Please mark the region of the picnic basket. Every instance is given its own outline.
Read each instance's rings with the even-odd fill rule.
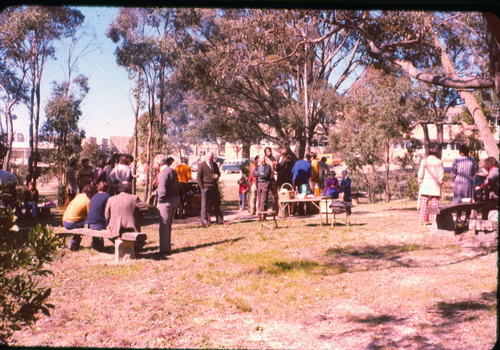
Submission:
[[[288,183],[284,183],[281,187],[279,193],[279,198],[282,199],[294,199],[295,197],[295,192],[292,185]]]

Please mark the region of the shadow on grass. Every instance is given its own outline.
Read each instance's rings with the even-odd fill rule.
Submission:
[[[156,252],[159,248],[158,246],[149,247],[145,248],[141,254],[141,258],[143,259],[162,260],[167,260],[169,255],[188,252],[203,248],[209,247],[221,244],[228,243],[233,243],[238,241],[244,239],[244,237],[237,237],[239,238],[230,239],[214,242],[206,243],[194,246],[175,249],[172,250],[170,254],[167,254]],[[150,252],[154,250],[155,252]]]
[[[477,248],[475,255],[453,260],[434,263],[429,263],[424,260],[420,262],[408,256],[408,253],[415,251],[429,251],[429,255],[434,250],[439,250],[440,248],[427,247],[415,244],[408,245],[362,246],[357,246],[333,248],[328,249],[325,254],[327,258],[332,260],[328,265],[334,266],[339,265],[352,266],[361,271],[368,271],[381,270],[398,267],[415,268],[443,266],[457,264],[466,261],[470,261],[480,257],[495,253],[498,247],[485,247]]]
[[[444,337],[450,335],[450,330],[455,329],[458,324],[463,323],[470,322],[480,317],[476,312],[487,311],[493,313],[496,309],[496,292],[483,292],[480,296],[466,300],[447,302],[445,301],[437,302],[434,307],[429,309],[428,312],[433,318],[433,323],[435,328],[434,332],[436,335]]]
[[[355,318],[354,318],[349,321],[370,325],[378,325],[391,323],[394,324],[400,324],[404,322],[407,318],[402,318],[389,315],[379,315],[375,316],[370,316]]]
[[[419,210],[415,207],[404,207],[402,208],[393,208],[382,210],[385,211],[415,211],[415,212]]]

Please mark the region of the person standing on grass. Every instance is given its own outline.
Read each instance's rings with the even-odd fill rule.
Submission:
[[[78,168],[77,161],[78,160],[74,159],[69,162],[69,167],[66,172],[66,201],[65,205],[67,206],[75,197],[76,196],[78,187],[77,186],[77,174]]]
[[[275,168],[277,163],[276,159],[273,155],[270,147],[265,147],[264,152],[264,156],[267,164],[271,167],[271,171],[269,181],[269,191],[273,198],[273,203],[272,207],[274,212],[277,213],[279,209],[279,200],[277,184],[275,176]]]
[[[105,230],[107,226],[107,222],[104,214],[106,205],[108,200],[110,196],[108,193],[108,186],[107,182],[102,181],[96,184],[97,193],[93,195],[90,201],[88,216],[88,220],[89,228],[93,230]],[[102,237],[92,237],[92,241],[91,248],[98,251],[102,251],[104,247],[104,241]]]
[[[78,195],[70,202],[65,211],[63,215],[62,221],[64,228],[69,229],[83,228],[86,222],[87,216],[89,212],[90,206],[90,201],[93,196],[96,192],[95,186],[91,185],[87,185],[82,189],[82,193]],[[81,235],[75,234],[72,239],[69,246],[70,250],[75,251],[79,250],[80,246],[81,239]]]
[[[288,153],[288,152],[285,148],[281,153],[279,161],[276,165],[277,179],[277,186],[280,190],[282,185],[286,183],[292,185],[292,169],[294,165],[294,161],[293,160]]]
[[[309,183],[309,187],[312,191],[314,188],[317,183],[319,188],[320,184],[319,186],[320,179],[319,168],[319,161],[317,157],[316,153],[312,152],[311,155],[311,170],[312,172],[311,177]]]
[[[325,180],[327,176],[328,172],[328,166],[326,163],[327,159],[326,157],[322,157],[318,163],[319,177],[319,186],[320,190],[323,190],[325,185]]]
[[[421,225],[431,224],[435,219],[435,215],[429,215],[427,208],[430,205],[438,205],[440,200],[442,186],[444,175],[444,168],[442,160],[438,158],[438,153],[436,148],[430,149],[426,158],[421,161],[418,173],[418,182],[420,186],[419,197],[419,202],[420,210],[418,219]]]
[[[243,176],[238,180],[237,184],[239,185],[239,194],[238,198],[239,206],[239,211],[241,211],[245,210],[246,204],[246,194],[249,188],[249,187],[246,180],[244,176]]]
[[[248,207],[249,205],[249,211],[250,215],[256,215],[256,212],[258,208],[257,203],[258,203],[257,198],[257,180],[253,175],[253,171],[254,173],[255,169],[259,162],[259,155],[255,156],[254,161],[251,162],[249,166],[249,173],[250,191],[249,202]]]
[[[215,215],[217,224],[224,224],[221,203],[221,199],[218,186],[219,179],[221,175],[219,168],[216,162],[214,162],[214,156],[213,152],[207,152],[205,159],[205,161],[199,163],[197,171],[197,180],[201,193],[201,222],[204,227],[209,227],[209,222],[208,211],[213,208],[214,215]]]
[[[129,189],[130,193],[132,192],[132,179],[139,176],[133,174],[130,166],[131,158],[126,155],[120,156],[119,164],[117,164],[110,174],[110,177],[116,187],[116,192],[119,193],[120,189],[127,188]],[[131,186],[123,186],[125,182],[130,183]]]
[[[465,145],[461,145],[459,150],[460,156],[453,161],[451,172],[451,178],[454,179],[454,193],[452,202],[453,204],[460,203],[463,198],[473,198],[474,196],[473,178],[477,171],[477,166],[475,160],[471,157],[469,157],[469,148]],[[465,221],[468,221],[470,216],[471,210],[467,210],[465,214]],[[462,211],[457,211],[457,216],[456,221],[460,223]]]
[[[82,159],[81,164],[82,162],[82,167],[78,172],[78,184],[80,192],[82,192],[83,188],[88,185],[92,185],[93,175],[93,171],[88,158],[84,158],[86,159]]]
[[[106,163],[105,159],[100,158],[98,162],[97,168],[94,170],[92,184],[96,187],[98,183],[102,181],[106,181],[106,173],[104,169],[105,169]]]
[[[178,177],[178,182],[180,201],[178,210],[178,214],[179,218],[182,218],[184,210],[186,195],[189,189],[189,181],[192,177],[191,168],[188,164],[188,157],[181,157],[181,163],[175,167],[175,171]]]
[[[158,178],[158,205],[157,207],[160,213],[159,234],[159,252],[165,254],[171,254],[171,232],[173,219],[180,202],[178,175],[176,171],[168,165],[160,171]]]
[[[310,154],[306,154],[302,160],[298,160],[293,166],[292,170],[293,178],[292,176],[293,185],[296,190],[300,191],[302,185],[308,185],[310,179],[312,175],[312,169],[310,161],[311,157]],[[296,215],[305,215],[305,210],[304,205],[297,205],[297,203],[292,203],[292,212]]]
[[[271,167],[266,161],[265,155],[259,155],[259,165],[255,169],[253,175],[257,180],[257,191],[259,202],[259,212],[266,212],[269,193],[270,189]],[[263,215],[262,213],[258,216]]]
[[[108,194],[111,196],[115,195],[116,189],[115,190],[115,185],[113,181],[110,176],[110,175],[113,170],[115,166],[115,161],[113,157],[110,157],[104,169],[107,185],[108,183]]]

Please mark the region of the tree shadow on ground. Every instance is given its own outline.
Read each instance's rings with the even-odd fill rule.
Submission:
[[[409,318],[395,316],[393,315],[383,314],[385,315],[370,315],[350,318],[349,322],[362,324],[364,326],[360,329],[355,330],[359,332],[364,332],[368,327],[372,333],[371,341],[366,348],[371,350],[386,349],[400,349],[404,348],[438,350],[444,350],[444,348],[426,337],[418,335],[403,335],[402,337],[398,337],[394,327],[403,326]]]
[[[152,246],[145,248],[141,254],[141,258],[147,259],[158,260],[167,260],[169,255],[177,254],[182,253],[193,251],[199,249],[213,246],[226,243],[232,243],[236,242],[245,238],[246,237],[239,237],[232,239],[228,239],[220,241],[206,243],[194,246],[178,248],[172,250],[170,254],[161,253],[157,252],[160,246]]]
[[[406,245],[396,245],[374,246],[370,245],[362,246],[351,246],[335,248],[331,248],[326,251],[325,256],[328,261],[325,265],[334,266],[348,266],[348,273],[355,270],[366,271],[382,270],[399,267],[411,268],[434,267],[457,264],[466,261],[470,261],[496,252],[498,247],[481,247],[475,249],[475,255],[459,258],[450,257],[449,260],[432,263],[424,258],[420,261],[414,256],[410,255],[413,252],[429,251],[429,255],[433,251],[441,250],[438,248],[413,244]],[[415,256],[420,256],[423,254],[418,254]]]
[[[419,210],[415,207],[404,207],[402,208],[393,208],[382,210],[385,211],[417,211]]]
[[[435,334],[440,337],[450,336],[451,330],[456,329],[457,324],[470,322],[478,318],[477,312],[486,311],[495,312],[497,299],[496,298],[496,292],[484,292],[478,297],[465,300],[448,302],[449,301],[440,301],[436,303],[430,308],[428,309],[428,313],[432,319]]]

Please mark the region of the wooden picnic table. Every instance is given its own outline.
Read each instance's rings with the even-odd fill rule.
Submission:
[[[327,201],[333,199],[329,196],[318,196],[320,197],[315,197],[295,198],[291,199],[285,198],[280,198],[279,203],[281,211],[282,226],[284,229],[284,215],[286,207],[290,207],[292,203],[312,203],[319,211],[320,222],[320,226],[322,226],[322,218],[321,201],[323,200]],[[291,227],[291,213],[289,213],[289,227]],[[328,212],[326,215],[327,221],[326,223],[328,224]]]

